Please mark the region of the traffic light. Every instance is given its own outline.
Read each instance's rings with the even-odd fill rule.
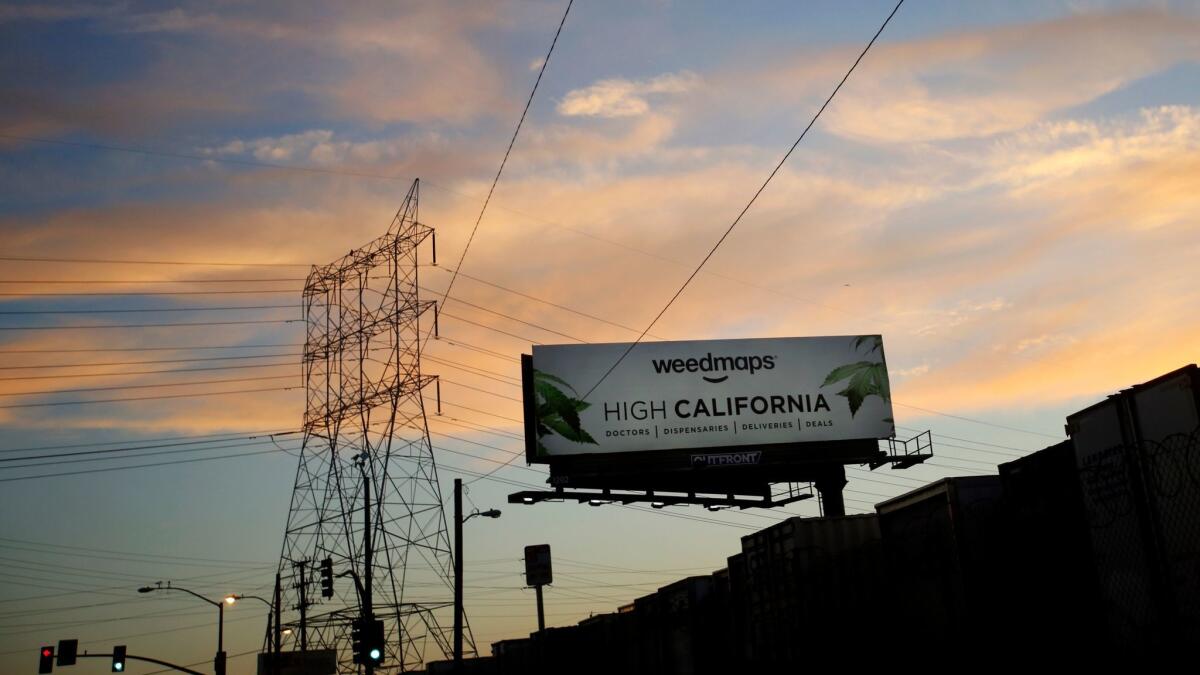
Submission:
[[[366,663],[364,649],[364,628],[365,620],[361,619],[356,619],[352,622],[351,635],[353,663],[358,664]]]
[[[374,620],[368,623],[365,639],[365,650],[366,662],[376,666],[381,664],[384,657],[385,639],[384,622],[381,620]]]
[[[54,647],[50,646],[42,646],[39,652],[39,667],[38,674],[52,673],[53,669],[54,651]]]
[[[122,645],[113,647],[112,661],[111,668],[111,672],[125,672],[126,666],[126,646]]]
[[[327,599],[333,597],[333,578],[332,559],[328,557],[321,561],[320,567],[321,583],[321,593],[322,597]]]
[[[77,639],[70,639],[68,640],[60,640],[58,644],[57,657],[57,661],[56,665],[61,666],[76,665],[78,641]]]

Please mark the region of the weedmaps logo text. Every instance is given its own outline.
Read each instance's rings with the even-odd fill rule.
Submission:
[[[714,356],[709,352],[705,357],[682,359],[651,359],[656,374],[681,373],[700,373],[747,372],[752,375],[759,370],[774,370],[776,357],[772,355],[730,356]],[[728,379],[728,375],[715,376],[703,375],[704,380],[711,383],[720,383]]]

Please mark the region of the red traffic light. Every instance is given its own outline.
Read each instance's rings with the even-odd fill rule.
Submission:
[[[53,655],[53,650],[50,648],[43,648],[41,653],[43,657],[49,657]]]

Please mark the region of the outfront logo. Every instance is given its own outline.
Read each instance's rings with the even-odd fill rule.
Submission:
[[[720,383],[726,381],[730,375],[711,376],[706,373],[747,372],[752,375],[761,370],[772,370],[775,366],[776,355],[715,356],[709,353],[705,357],[682,359],[652,359],[652,363],[657,374],[680,373],[705,373],[701,378],[710,383]]]
[[[761,463],[762,451],[746,451],[746,452],[711,454],[699,454],[691,455],[691,463],[693,468],[757,465]]]

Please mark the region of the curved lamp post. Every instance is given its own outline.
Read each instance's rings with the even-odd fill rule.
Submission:
[[[156,591],[179,591],[187,593],[209,604],[216,606],[219,610],[218,633],[218,645],[217,654],[213,664],[217,675],[225,675],[225,653],[223,649],[223,622],[224,606],[233,604],[242,596],[230,595],[226,596],[220,601],[216,601],[185,588],[172,586],[169,581],[165,587],[160,581],[153,586],[146,586],[138,588],[138,593],[148,593]]]

